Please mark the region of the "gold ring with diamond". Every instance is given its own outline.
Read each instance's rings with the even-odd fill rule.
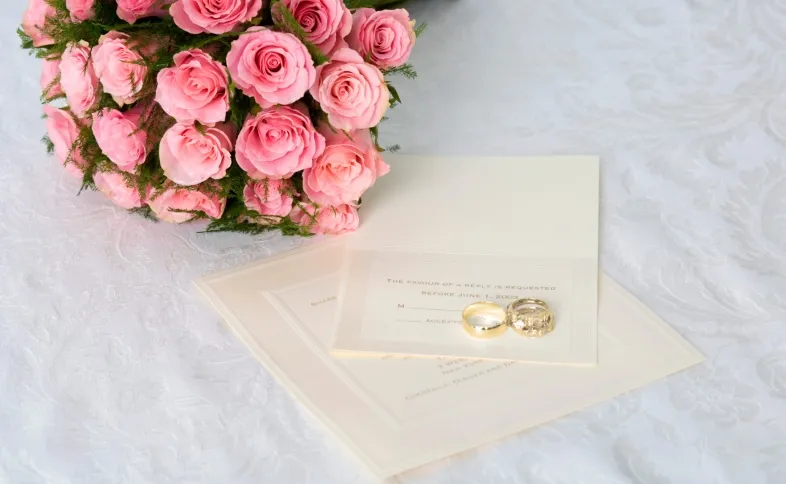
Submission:
[[[541,337],[553,331],[554,327],[554,318],[552,313],[547,304],[539,299],[525,298],[514,301],[507,307],[507,320],[509,325],[519,334],[528,337]]]
[[[466,307],[462,314],[462,325],[464,329],[470,336],[484,339],[497,337],[503,334],[507,329],[507,315],[505,309],[500,305],[490,302],[475,302]]]

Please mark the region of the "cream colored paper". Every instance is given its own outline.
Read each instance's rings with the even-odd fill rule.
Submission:
[[[581,365],[595,365],[597,356],[598,201],[599,183],[598,158],[590,157],[458,158],[398,157],[390,159],[395,169],[364,197],[363,224],[357,233],[347,237],[348,257],[341,301],[341,318],[332,347],[336,355],[387,353],[426,356],[442,356]],[[476,301],[494,301],[504,306],[520,297],[537,297],[549,303],[557,322],[554,332],[538,340],[525,339],[511,331],[497,339],[478,341],[455,329],[463,308]]]
[[[323,242],[239,269],[199,279],[197,286],[237,334],[273,375],[376,474],[386,477],[510,435],[605,400],[703,361],[703,357],[660,319],[609,278],[601,275],[599,314],[599,358],[597,367],[542,365],[449,358],[334,358],[327,347],[336,326],[337,294],[343,258],[343,243]]]

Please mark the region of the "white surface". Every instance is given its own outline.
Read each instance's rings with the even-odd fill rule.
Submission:
[[[782,0],[542,1],[427,0],[415,6],[416,16],[432,24],[414,57],[422,75],[418,83],[398,82],[404,102],[385,127],[386,140],[403,144],[404,152],[430,154],[514,154],[597,153],[603,157],[601,266],[651,306],[708,356],[707,364],[528,433],[403,476],[404,483],[711,483],[780,484],[786,481],[786,52],[786,7]],[[112,208],[97,193],[73,197],[76,187],[42,151],[37,63],[19,50],[13,32],[26,2],[9,2],[0,15],[0,40],[4,64],[0,91],[0,483],[362,483],[373,482],[278,385],[200,302],[190,282],[195,276],[236,265],[298,243],[289,239],[199,235],[193,227],[151,224]]]

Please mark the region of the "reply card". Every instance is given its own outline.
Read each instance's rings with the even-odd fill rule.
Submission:
[[[610,279],[602,275],[600,284],[599,327],[600,358],[597,366],[532,365],[512,362],[454,358],[416,358],[387,355],[376,358],[334,358],[328,346],[336,327],[337,296],[345,250],[341,242],[326,242],[196,281],[199,288],[238,336],[280,382],[287,388],[338,438],[380,477],[389,476],[521,431],[604,400],[700,362],[703,357],[656,316]]]
[[[396,157],[391,175],[380,180],[364,201],[362,229],[346,239],[348,250],[341,304],[341,316],[333,347],[336,355],[378,354],[382,353],[473,358],[582,365],[595,365],[597,358],[597,281],[599,169],[596,157],[469,158]],[[492,301],[504,306],[521,297],[535,297],[548,302],[556,321],[555,330],[543,338],[526,339],[512,331],[492,340],[474,340],[461,330],[461,312],[465,306],[478,301]]]

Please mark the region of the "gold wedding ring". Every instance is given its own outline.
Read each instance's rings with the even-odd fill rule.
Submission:
[[[541,337],[553,331],[554,327],[554,318],[552,313],[547,304],[542,300],[530,298],[525,298],[514,301],[507,307],[507,322],[518,334],[528,337]]]
[[[507,329],[507,317],[506,310],[500,305],[490,302],[475,302],[466,307],[462,313],[463,327],[466,332],[472,337],[485,339],[497,337],[503,334]]]

